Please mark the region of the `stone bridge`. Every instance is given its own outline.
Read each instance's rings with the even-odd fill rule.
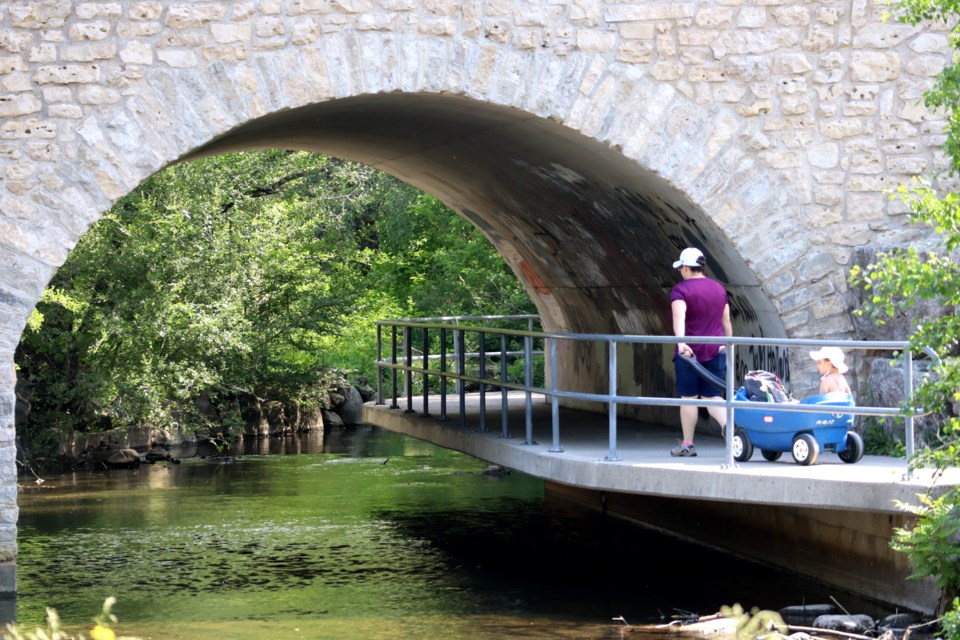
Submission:
[[[909,226],[904,205],[889,201],[884,191],[942,167],[943,119],[921,106],[922,93],[950,56],[945,31],[884,21],[884,1],[834,0],[800,3],[781,0],[378,0],[132,1],[6,0],[0,9],[0,559],[15,560],[17,518],[14,433],[14,354],[27,318],[51,277],[90,225],[145,178],[175,162],[224,151],[272,147],[313,150],[368,163],[434,194],[479,227],[523,281],[549,330],[659,334],[669,331],[670,264],[684,245],[699,245],[709,257],[709,273],[724,282],[732,295],[736,334],[782,337],[856,337],[846,277],[854,250],[879,243],[918,241],[925,231]],[[623,365],[632,385],[662,385],[665,354],[638,352]],[[589,385],[605,362],[599,353],[565,353],[564,374]]]

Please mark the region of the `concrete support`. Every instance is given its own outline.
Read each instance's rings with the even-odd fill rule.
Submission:
[[[14,421],[15,409],[15,390],[16,375],[14,370],[12,352],[0,359],[0,418],[0,597],[7,593],[16,593],[15,559],[17,546],[16,539],[17,532],[16,525],[18,517],[16,451]]]
[[[856,595],[895,607],[906,607],[922,613],[932,613],[938,609],[940,593],[931,579],[916,581],[906,579],[911,571],[906,555],[891,550],[889,543],[894,529],[908,524],[906,515],[726,502],[677,499],[657,496],[603,492],[547,482],[546,491],[549,496],[572,501],[715,548],[807,576]]]

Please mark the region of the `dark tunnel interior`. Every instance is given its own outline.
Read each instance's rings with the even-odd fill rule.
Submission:
[[[785,337],[780,319],[750,268],[704,211],[661,177],[610,147],[547,119],[517,110],[451,96],[396,93],[341,99],[280,112],[244,124],[197,150],[191,157],[256,148],[287,148],[318,152],[371,165],[432,194],[476,225],[499,251],[525,285],[547,330],[589,333],[670,334],[669,289],[679,278],[670,266],[684,246],[698,246],[709,257],[706,272],[729,288],[736,335]]]

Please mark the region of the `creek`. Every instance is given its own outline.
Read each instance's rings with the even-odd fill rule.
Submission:
[[[711,614],[727,603],[774,610],[792,604],[828,603],[831,594],[853,613],[884,614],[864,603],[803,578],[744,561],[616,519],[544,498],[543,481],[522,474],[488,475],[486,462],[373,427],[362,426],[342,431],[255,442],[228,461],[194,457],[177,464],[144,465],[135,470],[85,471],[50,477],[41,485],[21,479],[17,614],[19,623],[41,625],[45,607],[55,607],[65,622],[85,625],[99,610],[106,595],[117,597],[118,632],[168,640],[296,638],[349,640],[427,638],[474,640],[506,637],[592,639],[621,638],[614,617],[623,616],[630,624],[662,622],[681,611]],[[73,627],[89,636],[90,626]]]

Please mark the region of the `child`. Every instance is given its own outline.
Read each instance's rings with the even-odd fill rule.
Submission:
[[[826,347],[816,351],[811,351],[809,356],[816,361],[821,378],[819,393],[841,392],[847,394],[851,394],[851,390],[843,375],[848,369],[844,362],[844,354],[838,347]]]

